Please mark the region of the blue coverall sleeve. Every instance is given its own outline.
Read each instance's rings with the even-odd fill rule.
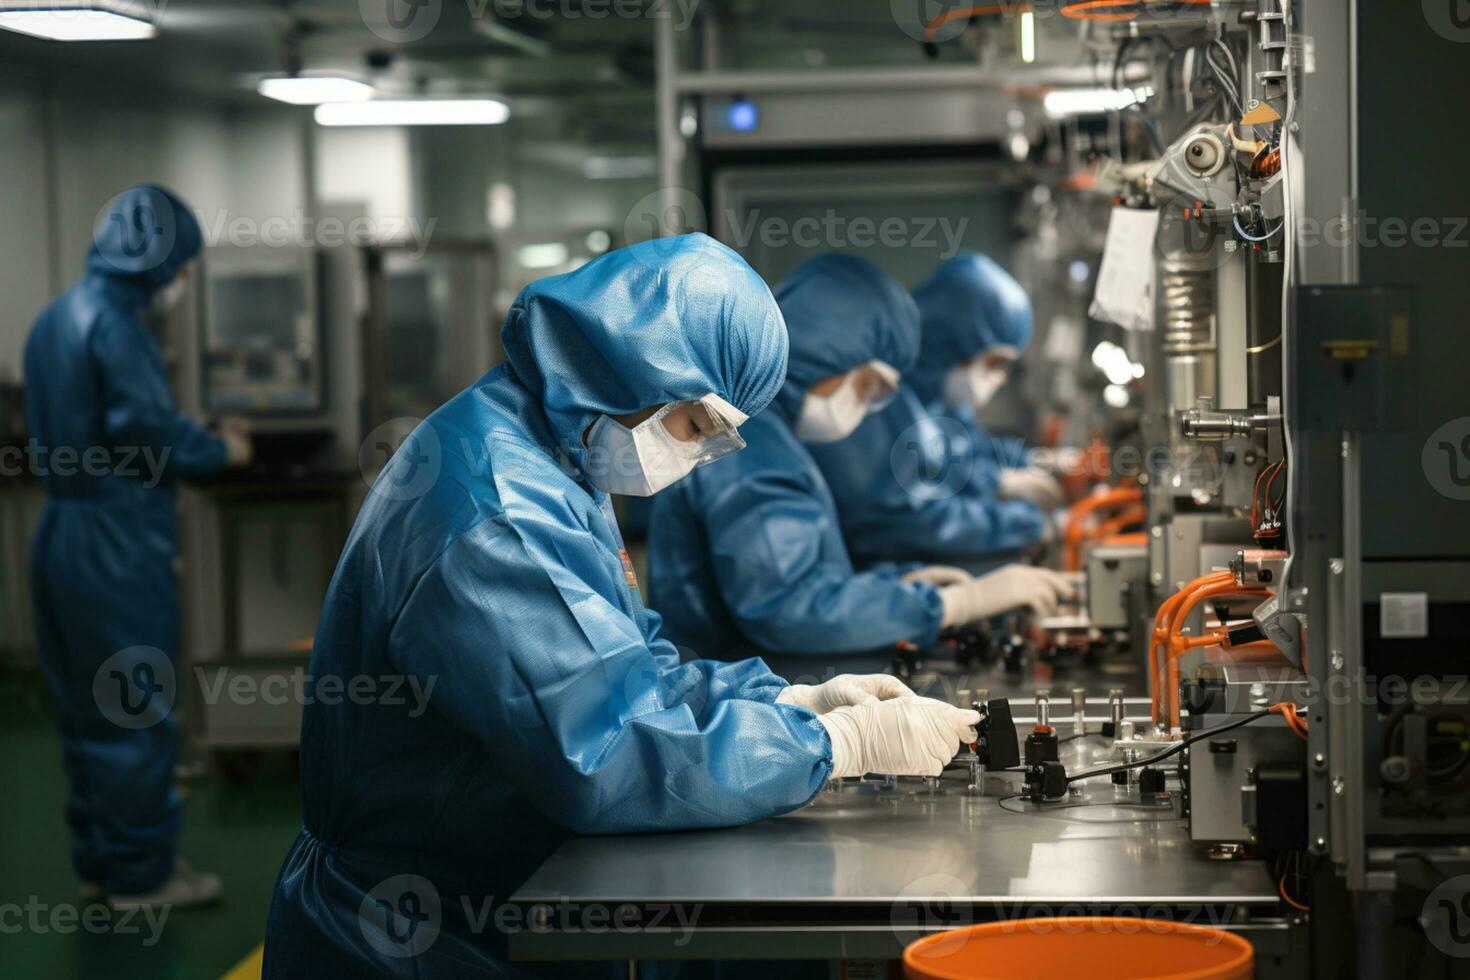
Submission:
[[[704,518],[718,586],[725,604],[746,637],[767,650],[784,653],[817,654],[873,651],[905,640],[927,647],[937,640],[943,608],[937,591],[927,584],[898,582],[892,569],[855,573],[846,555],[838,562],[822,554],[822,529],[835,518],[800,473],[768,470],[746,475],[737,483],[717,489]]]
[[[644,608],[645,620],[643,634],[650,651],[662,669],[671,669],[678,666],[682,659],[680,649],[661,635],[662,617],[657,611],[651,608]]]
[[[740,698],[771,704],[788,685],[787,680],[772,672],[761,658],[748,658],[734,663],[700,658],[683,663],[680,648],[657,634],[663,618],[655,611],[648,608],[649,626],[644,633],[660,670],[663,684],[670,691],[691,690],[702,683],[708,691],[737,691]]]
[[[594,584],[569,578],[571,568],[597,568],[599,544],[589,535],[558,528],[555,546],[559,567],[544,566],[507,521],[493,517],[458,537],[420,579],[393,626],[388,653],[397,668],[417,677],[436,678],[432,704],[483,745],[497,768],[548,817],[580,833],[611,833],[734,825],[782,813],[806,803],[824,783],[831,769],[831,743],[814,713],[772,701],[785,683],[756,659],[730,664],[701,661],[670,668],[656,660],[637,625]]]
[[[918,470],[933,465],[918,454],[890,453],[890,467],[881,472],[882,485],[868,490],[843,510],[843,530],[851,551],[859,560],[958,560],[1022,547],[1042,536],[1045,517],[1031,502],[999,500],[975,479],[975,472],[959,487],[922,477]],[[975,468],[983,471],[985,465],[976,460]]]
[[[1041,537],[1045,515],[1028,501],[1002,501],[995,496],[999,469],[970,443],[970,428],[951,418],[928,415],[915,397],[905,390],[893,405],[867,420],[849,439],[813,450],[835,494],[849,551],[859,561],[960,561],[998,552],[1015,550]]]
[[[881,501],[857,519],[844,526],[854,554],[862,558],[921,557],[928,560],[973,558],[982,554],[1018,549],[1042,536],[1044,518],[1040,510],[1027,501],[999,501],[966,492],[945,499],[900,501],[890,510],[882,505],[895,501]]]
[[[141,323],[131,316],[115,314],[104,317],[91,332],[91,348],[102,390],[103,431],[114,447],[127,447],[151,454],[168,476],[187,478],[209,474],[223,467],[227,456],[224,442],[206,432],[200,425],[175,408],[158,348]]]

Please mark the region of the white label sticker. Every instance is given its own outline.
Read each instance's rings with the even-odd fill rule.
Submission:
[[[1144,210],[1116,206],[1112,211],[1093,301],[1089,310],[1090,316],[1133,330],[1152,330],[1154,325],[1154,246],[1159,227],[1160,213],[1157,209]]]
[[[1428,610],[1427,593],[1381,593],[1380,598],[1381,609],[1380,638],[1420,638],[1428,636]]]

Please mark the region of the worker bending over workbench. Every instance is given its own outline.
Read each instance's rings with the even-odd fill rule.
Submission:
[[[857,572],[844,542],[833,492],[808,446],[846,440],[869,414],[892,401],[902,374],[913,366],[920,345],[915,301],[898,284],[865,259],[833,253],[806,261],[775,291],[792,337],[787,379],[768,409],[752,418],[742,430],[748,449],[694,473],[656,501],[649,544],[651,601],[663,614],[672,641],[727,658],[755,653],[792,654],[809,658],[814,671],[832,655],[891,650],[895,644],[933,645],[942,629],[980,620],[1021,606],[1050,614],[1072,587],[1052,570],[1013,564],[976,579],[956,568],[880,566]],[[886,449],[868,462],[872,468],[888,468]]]
[[[904,376],[893,402],[865,418],[850,437],[809,447],[831,490],[850,555],[860,567],[881,562],[945,562],[971,567],[993,567],[1043,535],[1046,508],[1060,504],[1061,489],[1047,473],[1021,466],[1025,449],[1013,441],[994,440],[978,428],[974,415],[1005,382],[1007,366],[1023,351],[1030,336],[1031,306],[1019,284],[989,259],[970,252],[945,264],[915,294],[916,303],[893,303],[889,315],[920,324],[919,356]],[[809,328],[827,333],[839,330],[828,276],[802,282],[797,274],[781,290],[782,310],[793,333]],[[883,278],[882,291],[890,294],[899,287],[873,266],[869,274]]]
[[[790,686],[758,660],[683,662],[641,600],[607,493],[654,494],[699,466],[744,447],[743,434],[783,384],[787,333],[768,287],[734,252],[700,234],[615,250],[573,272],[522,289],[501,331],[508,360],[430,415],[395,453],[363,505],[326,595],[309,668],[311,684],[404,674],[429,692],[429,709],[383,700],[308,698],[301,741],[302,827],[279,875],[268,923],[264,976],[539,976],[553,967],[510,964],[505,933],[473,917],[486,901],[503,901],[570,835],[720,827],[766,818],[804,805],[830,777],[882,773],[936,775],[975,734],[978,713],[916,696],[891,676],[841,677],[820,686]],[[413,914],[431,900],[440,911],[437,933],[417,948]],[[574,976],[611,975],[582,963],[561,972]]]

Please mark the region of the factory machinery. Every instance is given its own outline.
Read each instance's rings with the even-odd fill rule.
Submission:
[[[774,282],[802,257],[733,235],[757,211],[785,214],[786,195],[879,213],[894,203],[974,209],[983,200],[1019,218],[1020,242],[987,210],[964,245],[1006,256],[1036,301],[1036,338],[1018,383],[1041,416],[1065,416],[1051,443],[1084,447],[1061,471],[1078,502],[1059,525],[1052,556],[1081,583],[1078,607],[1042,621],[1016,617],[898,657],[898,670],[915,690],[979,709],[979,740],[935,780],[841,780],[788,818],[715,833],[567,844],[512,899],[531,910],[569,895],[700,902],[701,925],[678,950],[653,936],[591,940],[569,929],[511,939],[523,958],[894,957],[901,943],[965,922],[1095,911],[1210,918],[1252,940],[1258,976],[1382,976],[1462,970],[1470,955],[1470,696],[1465,657],[1470,630],[1470,435],[1461,374],[1470,357],[1462,223],[1470,208],[1456,141],[1436,134],[1465,130],[1463,100],[1424,98],[1423,78],[1469,83],[1464,19],[1438,6],[1315,0],[1072,0],[1056,4],[945,7],[943,23],[966,23],[980,64],[788,72],[728,68],[715,29],[684,38],[659,30],[660,214],[684,217],[707,200],[706,228],[736,245]],[[1066,17],[1082,57],[1042,72],[985,63],[1029,14]],[[937,258],[914,248],[884,254],[886,269],[917,282]],[[1086,107],[1039,119],[1042,99],[1094,85]],[[820,182],[790,164],[821,159]],[[737,106],[747,126],[718,125]]]
[[[1136,370],[1137,427],[1113,448],[1105,486],[1073,507],[1061,534],[1063,565],[1082,574],[1085,604],[1077,621],[1058,624],[1051,642],[1074,642],[1078,634],[1113,636],[1147,664],[1150,695],[1148,719],[1115,732],[1120,761],[1156,760],[1179,773],[1192,836],[1227,854],[1257,847],[1308,851],[1306,742],[1310,723],[1296,708],[1312,701],[1302,637],[1309,612],[1283,588],[1292,558],[1289,502],[1294,484],[1283,412],[1287,264],[1294,244],[1288,225],[1288,184],[1305,179],[1290,136],[1298,101],[1290,71],[1288,13],[1277,0],[1135,19],[1110,38],[1116,78],[1129,71],[1134,105],[1117,114],[1097,171],[1097,190],[1114,202],[1091,314],[1122,329],[1111,355]],[[1141,764],[1130,772],[1154,780],[1157,767]]]
[[[1470,213],[1470,189],[1443,178],[1460,167],[1448,140],[1416,136],[1460,130],[1461,106],[1430,108],[1414,78],[1467,79],[1460,21],[1442,11],[1337,0],[1070,0],[1060,4],[947,5],[934,24],[967,25],[981,64],[941,62],[930,70],[739,71],[728,67],[717,29],[682,47],[671,28],[658,34],[661,214],[688,217],[691,187],[711,203],[704,223],[775,280],[795,262],[732,235],[757,206],[773,211],[788,193],[819,201],[863,200],[874,210],[897,193],[947,206],[935,188],[957,185],[970,203],[1007,188],[1023,241],[965,243],[1006,255],[1037,303],[1037,335],[1022,384],[1037,409],[1069,418],[1058,442],[1087,448],[1063,473],[1082,498],[1058,530],[1056,562],[1079,575],[1083,600],[1063,617],[951,638],[963,681],[932,651],[909,651],[899,666],[912,685],[986,710],[986,737],[956,768],[979,793],[1015,793],[1016,772],[991,785],[978,769],[1024,771],[1024,813],[1077,803],[1077,795],[1136,801],[1163,788],[1176,803],[1200,858],[1266,863],[1282,907],[1356,913],[1361,927],[1342,955],[1370,974],[1388,962],[1394,895],[1424,894],[1464,872],[1470,831],[1470,702],[1463,654],[1470,618],[1469,436],[1456,366],[1470,362],[1463,261],[1446,220],[1437,240],[1392,248],[1387,222]],[[1080,57],[1043,77],[984,63],[1024,22],[1058,15]],[[1054,712],[1019,673],[1034,650],[1045,667],[1133,668],[1074,696],[1082,711]],[[1112,104],[1042,115],[1036,96],[1096,85]],[[790,158],[828,160],[820,185],[799,185]],[[1466,926],[1470,915],[1397,930],[1400,937]],[[1088,349],[1110,390],[1084,378]],[[999,654],[1009,674],[971,672]],[[910,254],[892,254],[888,266],[906,276]],[[973,175],[955,169],[972,158],[993,168]],[[980,214],[973,225],[992,233],[1002,223]],[[1363,217],[1384,222],[1381,241]]]
[[[1039,646],[1052,654],[1105,639],[1146,662],[1150,691],[1147,718],[1131,722],[1117,709],[1105,725],[1111,757],[1087,767],[1058,761],[1058,734],[1083,734],[1083,722],[1052,724],[1043,698],[1019,754],[1006,733],[998,762],[1025,770],[1026,794],[1038,809],[1065,802],[1083,778],[1105,774],[1147,796],[1175,787],[1192,837],[1212,858],[1272,861],[1283,901],[1305,912],[1312,893],[1357,911],[1353,958],[1366,976],[1389,963],[1395,893],[1417,911],[1426,895],[1465,871],[1470,828],[1470,695],[1464,660],[1470,546],[1464,516],[1436,522],[1454,493],[1458,443],[1435,435],[1464,413],[1435,378],[1450,376],[1438,359],[1464,362],[1463,299],[1444,301],[1452,280],[1443,247],[1410,259],[1361,236],[1364,213],[1413,216],[1423,200],[1356,126],[1391,60],[1368,58],[1356,46],[1372,24],[1392,36],[1413,29],[1357,7],[1253,1],[1187,5],[1150,18],[1147,7],[1106,34],[1116,78],[1147,68],[1097,141],[1109,147],[1095,185],[1114,205],[1091,314],[1120,328],[1114,354],[1136,370],[1137,426],[1112,452],[1107,482],[1073,508],[1061,534],[1063,565],[1079,572],[1084,597],[1076,615],[1048,622]],[[1419,926],[1440,944],[1458,920],[1429,903]],[[1340,217],[1346,235],[1313,234]]]

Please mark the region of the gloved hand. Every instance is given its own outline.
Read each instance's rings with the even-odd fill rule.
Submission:
[[[840,707],[817,717],[830,736],[833,752],[833,778],[860,776],[869,772],[890,775],[939,776],[963,744],[969,744],[977,740],[978,711],[959,708],[934,699],[918,697],[904,698]]]
[[[1010,564],[968,583],[940,589],[943,605],[942,628],[974,622],[1020,607],[1030,607],[1036,614],[1044,616],[1054,614],[1062,599],[1075,595],[1074,586],[1068,577],[1055,570],[1019,564]]]
[[[950,566],[936,565],[929,565],[911,571],[901,576],[903,582],[920,582],[929,584],[937,588],[973,581],[973,576],[964,569]]]
[[[840,707],[878,702],[892,699],[917,697],[899,678],[884,674],[870,674],[866,675],[844,674],[835,677],[819,685],[789,685],[776,697],[776,702],[807,708],[821,715]]]
[[[1051,510],[1061,506],[1065,499],[1063,488],[1055,477],[1040,467],[1031,466],[1020,468],[1003,468],[1000,473],[998,492],[1001,498],[1012,500],[1025,500],[1044,510]]]
[[[226,465],[230,467],[242,467],[248,465],[253,458],[253,443],[250,437],[247,424],[243,420],[236,417],[227,417],[220,422],[220,436],[226,445]]]

